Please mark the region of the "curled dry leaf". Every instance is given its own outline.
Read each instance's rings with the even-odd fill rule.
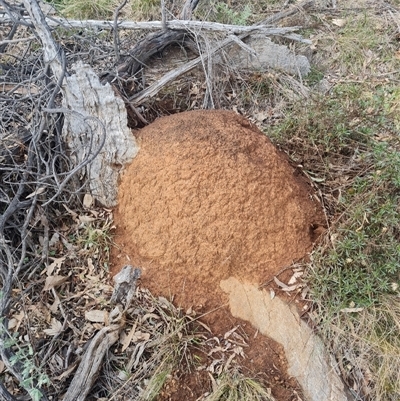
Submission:
[[[48,306],[49,310],[54,314],[57,312],[58,308],[61,303],[60,299],[57,294],[56,291],[53,291],[54,300],[53,304],[49,305]]]
[[[26,200],[27,199],[34,197],[36,195],[42,194],[45,191],[45,187],[40,187],[30,194],[26,196]]]
[[[89,272],[92,272],[90,273],[94,272],[95,267],[93,263],[92,258],[88,258],[87,261]]]
[[[49,276],[51,276],[56,268],[61,268],[66,258],[66,256],[64,256],[60,258],[52,258],[50,257],[48,258],[53,260],[53,262],[51,264],[47,265],[45,270],[41,274],[45,273]]]
[[[300,278],[303,274],[305,272],[301,271],[298,271],[294,273],[290,279],[288,283],[290,285],[292,285],[296,283],[298,278]]]
[[[58,232],[55,232],[52,236],[49,241],[49,248],[51,248],[55,246],[59,241],[60,240],[60,236]]]
[[[244,350],[242,346],[236,346],[233,348],[233,352],[238,355],[242,356],[243,358],[245,357]]]
[[[101,310],[91,310],[85,312],[85,319],[88,321],[95,323],[102,323],[107,324],[109,320],[109,315],[107,311]]]
[[[78,364],[76,361],[74,364],[73,364],[66,370],[60,375],[56,377],[55,376],[55,380],[62,381],[69,377],[71,374],[76,368]]]
[[[62,205],[73,219],[76,220],[78,218],[78,214],[69,208],[63,203]]]
[[[22,311],[18,313],[13,315],[13,317],[9,320],[8,325],[8,329],[11,330],[18,331],[18,330],[25,315]]]
[[[134,342],[141,341],[148,341],[150,339],[150,335],[149,333],[145,333],[138,331],[137,330],[132,338],[133,343]]]
[[[232,334],[240,327],[238,326],[235,327],[226,333],[224,335],[224,339],[228,339],[231,335]]]
[[[93,204],[93,198],[91,194],[87,193],[86,195],[85,193],[83,200],[83,204],[85,208],[90,208]]]
[[[80,215],[79,217],[79,221],[82,223],[89,223],[95,221],[96,219],[97,218],[86,215]]]
[[[274,280],[277,285],[284,291],[286,292],[290,292],[298,288],[299,286],[298,284],[290,286],[287,285],[281,281],[276,277],[274,277]]]
[[[55,336],[61,333],[62,331],[63,326],[62,326],[61,322],[54,318],[52,318],[51,321],[51,327],[48,329],[43,329],[44,333],[50,336]]]
[[[121,335],[121,343],[122,347],[121,352],[123,352],[127,349],[131,342],[135,334],[135,333],[137,325],[136,322],[131,329],[129,333],[130,334],[125,334],[125,332],[122,332]]]
[[[67,281],[68,277],[67,276],[55,275],[53,276],[49,276],[46,278],[45,285],[43,289],[43,291],[48,291],[52,289],[53,288],[55,288]]]
[[[224,371],[226,371],[227,372],[230,366],[232,361],[237,355],[234,353],[232,353],[229,357],[227,361],[224,366]]]
[[[304,288],[303,288],[301,293],[301,297],[303,300],[307,298],[307,295],[309,291],[310,290],[308,286],[304,286]]]
[[[208,354],[206,355],[211,356],[215,353],[222,352],[226,351],[225,350],[225,349],[219,346],[212,348],[208,353]]]
[[[13,329],[17,326],[18,322],[17,319],[13,318],[11,318],[8,322],[8,330],[12,330]]]
[[[144,323],[146,320],[151,319],[155,319],[157,320],[161,318],[156,314],[152,313],[148,313],[144,315],[141,320],[141,323]]]
[[[287,288],[288,286],[277,278],[275,275],[273,278],[275,283],[280,287],[283,288]]]

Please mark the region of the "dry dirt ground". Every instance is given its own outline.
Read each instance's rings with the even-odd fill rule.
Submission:
[[[296,400],[301,391],[296,381],[287,375],[284,354],[278,344],[256,332],[250,324],[233,318],[226,305],[228,300],[220,288],[220,281],[232,276],[261,286],[294,262],[307,256],[322,229],[324,219],[321,207],[309,184],[296,168],[290,164],[286,156],[275,148],[266,136],[244,118],[232,112],[220,111],[193,111],[162,118],[136,133],[141,151],[123,175],[119,195],[119,205],[115,212],[116,236],[117,247],[112,258],[113,274],[127,263],[143,268],[142,284],[155,294],[167,297],[184,310],[194,309],[215,335],[220,337],[237,325],[248,343],[242,365],[245,373],[258,377],[272,390],[272,394],[280,401]],[[176,400],[197,399],[208,386],[199,372],[193,377],[171,382],[163,398]],[[183,383],[197,383],[188,386]]]

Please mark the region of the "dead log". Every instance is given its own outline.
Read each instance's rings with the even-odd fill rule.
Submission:
[[[139,42],[132,48],[130,52],[133,56],[126,57],[124,62],[117,67],[117,75],[123,79],[126,79],[135,75],[146,63],[152,56],[162,51],[169,46],[175,44],[190,48],[194,52],[198,53],[198,50],[190,35],[185,31],[178,31],[169,30],[165,31],[160,31],[148,36]],[[114,73],[109,72],[101,76],[102,82],[111,82],[115,77]]]
[[[203,63],[223,49],[243,41],[257,31],[249,31],[237,36],[230,35],[205,53],[183,65],[171,71],[166,74],[156,82],[139,92],[129,98],[129,104],[135,107],[139,105],[149,98],[154,96],[164,87],[169,83]],[[267,43],[271,53],[264,54],[264,62],[270,58],[272,59],[268,66],[273,68],[280,67],[285,71],[285,65],[290,65],[286,72],[295,73],[299,72],[302,75],[306,75],[310,69],[307,58],[301,56],[296,58],[289,54],[289,50],[283,46],[276,45]],[[270,26],[271,23],[276,23],[280,20],[295,14],[301,10],[309,8],[314,5],[314,1],[310,0],[306,0],[294,6],[288,10],[274,15],[257,24],[256,26]],[[246,53],[251,52],[258,58],[257,63],[261,61],[256,51],[244,43],[239,46],[245,48],[241,55],[235,59],[249,59]],[[283,36],[289,32],[280,30],[288,28],[270,28],[276,29],[275,33]],[[294,36],[292,34],[290,39],[304,41],[301,36]],[[124,63],[123,70],[130,70]],[[137,59],[136,54],[132,51],[133,58]],[[132,65],[136,64],[131,60]],[[293,27],[294,30],[299,27]],[[142,64],[145,61],[141,60]],[[242,63],[247,62],[242,60]]]
[[[172,30],[184,30],[190,32],[224,32],[228,34],[261,33],[268,35],[280,35],[300,29],[302,27],[284,27],[280,28],[265,24],[261,24],[244,26],[205,21],[175,20],[166,21],[166,28]],[[81,28],[104,29],[109,30],[114,29],[114,21],[94,20],[73,20],[62,18],[51,17],[45,19],[48,26],[53,27],[61,26],[66,29],[77,28]],[[124,21],[117,24],[118,29],[123,30],[156,30],[163,29],[163,21],[146,21],[142,22]],[[6,15],[0,18],[1,23],[10,23],[13,21]],[[33,23],[31,18],[25,17],[22,20],[28,24]]]

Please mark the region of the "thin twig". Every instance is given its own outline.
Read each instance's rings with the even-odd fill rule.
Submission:
[[[118,18],[119,14],[122,9],[127,3],[128,0],[124,0],[116,9],[114,13],[113,34],[114,44],[115,58],[117,63],[120,59],[120,53],[119,48],[120,44],[118,30]]]
[[[162,14],[161,28],[164,32],[165,31],[167,30],[167,20],[166,13],[165,0],[161,0],[161,16]]]
[[[35,40],[36,38],[32,36],[29,37],[16,39],[9,39],[1,41],[0,42],[0,46],[6,44],[18,43],[23,42]],[[0,52],[2,52],[1,49]]]

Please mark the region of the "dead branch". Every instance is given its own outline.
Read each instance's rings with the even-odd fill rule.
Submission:
[[[55,44],[45,17],[36,0],[23,0],[26,11],[30,14],[30,19],[29,23],[34,25],[36,31],[43,45],[45,63],[49,64],[56,78],[58,82],[63,80],[65,69],[63,66],[63,53],[59,46]]]
[[[60,203],[72,207],[79,202],[81,188],[85,183],[85,176],[78,177],[81,170],[92,166],[106,140],[106,129],[101,120],[92,115],[88,103],[93,105],[93,98],[87,101],[82,113],[76,110],[81,104],[75,95],[84,92],[88,97],[93,93],[75,85],[74,76],[65,81],[66,65],[63,51],[54,41],[42,11],[35,0],[25,0],[25,7],[43,48],[29,60],[22,59],[11,68],[5,70],[10,82],[19,82],[15,85],[2,85],[7,93],[2,93],[1,123],[0,138],[1,142],[0,163],[0,281],[1,285],[0,308],[0,356],[8,372],[33,399],[47,400],[41,381],[42,371],[36,366],[34,358],[28,354],[27,346],[35,347],[15,338],[9,329],[9,316],[22,302],[13,292],[22,293],[23,280],[42,269],[48,257],[49,221],[54,224],[63,214],[59,209]],[[79,128],[80,139],[85,141],[79,144],[80,155],[73,160],[65,148],[65,139],[62,132],[64,122],[69,120]],[[108,95],[98,96],[102,101],[121,108],[121,112],[112,112],[112,117],[103,119],[109,123],[121,119],[120,125],[130,134],[123,119],[123,102],[117,99],[108,85]],[[18,26],[22,11],[17,13],[14,8],[5,4],[10,13],[9,17]],[[3,399],[12,400],[12,396],[5,387],[1,385],[0,392]],[[65,108],[61,107],[60,91],[64,91]],[[25,95],[20,97],[20,87],[27,88]],[[40,236],[32,235],[33,230],[40,230]],[[118,133],[118,123],[111,128]],[[33,81],[39,89],[33,92]],[[82,74],[87,77],[89,71]],[[136,148],[131,147],[130,152]]]
[[[168,30],[166,31],[160,31],[148,36],[134,46],[130,52],[131,57],[117,68],[118,76],[122,78],[126,78],[134,76],[141,67],[146,65],[147,60],[152,56],[164,50],[168,46],[175,44],[179,44],[188,47],[197,52],[197,49],[194,43],[186,31],[176,31]],[[101,77],[104,82],[106,80],[110,82],[114,78],[112,74],[106,74]]]
[[[101,368],[105,354],[114,343],[118,340],[120,331],[123,327],[123,323],[115,323],[100,330],[90,342],[89,346],[85,354],[63,399],[63,401],[84,401],[97,377]],[[118,307],[111,313],[118,314]]]
[[[113,32],[114,40],[114,44],[115,56],[116,62],[118,62],[120,58],[119,45],[120,47],[119,35],[118,24],[118,20],[119,14],[123,7],[127,4],[127,0],[124,0],[116,9],[114,13]]]
[[[203,63],[223,48],[230,45],[238,40],[242,40],[247,37],[251,33],[244,33],[233,39],[230,35],[224,40],[208,51],[207,53],[200,56],[184,65],[177,68],[169,72],[156,82],[140,92],[132,96],[129,100],[133,106],[137,106],[147,99],[156,95],[164,86],[173,81],[180,76],[190,71],[203,62]],[[275,22],[282,18],[285,18],[298,12],[304,8],[310,7],[314,2],[312,1],[306,1],[293,7],[292,9],[280,14],[278,17],[271,17],[259,23],[262,27],[266,23],[270,23],[271,19]]]
[[[96,74],[87,67],[77,64],[76,67],[77,73],[64,79],[65,71],[64,52],[54,41],[46,19],[36,0],[24,0],[26,9],[42,43],[45,63],[49,65],[57,81],[57,87],[63,90],[63,100],[65,108],[73,112],[65,114],[64,131],[64,137],[70,148],[71,153],[76,155],[74,162],[81,169],[87,165],[86,174],[92,194],[104,205],[110,207],[116,204],[117,183],[119,170],[116,166],[122,166],[133,159],[137,151],[137,146],[126,124],[126,112],[123,102],[116,98],[111,88],[100,83]],[[95,154],[91,163],[82,164],[83,159],[87,160],[87,148],[93,149],[92,144],[94,144]],[[107,135],[110,131],[114,134],[114,139]],[[77,120],[76,113],[82,116]],[[86,124],[87,120],[91,120],[90,124]],[[93,121],[97,119],[97,124]]]
[[[114,278],[116,285],[110,302],[118,304],[110,314],[111,324],[99,331],[91,341],[88,348],[83,357],[65,396],[63,401],[84,401],[92,387],[101,369],[104,357],[108,350],[119,339],[119,334],[125,325],[125,319],[124,314],[131,305],[136,289],[137,282],[141,273],[140,269],[135,269],[131,266],[125,266]]]
[[[245,26],[202,21],[180,20],[171,20],[166,22],[166,28],[172,30],[202,31],[219,32],[224,32],[229,34],[260,33],[267,35],[281,35],[301,29],[301,27],[289,27],[283,28],[273,27],[269,24]],[[62,18],[48,17],[44,20],[49,27],[54,27],[61,26],[65,28],[84,28],[107,29],[109,30],[114,29],[114,21],[84,20],[69,20]],[[128,21],[118,22],[118,29],[135,30],[158,30],[163,29],[163,21],[134,22]],[[0,23],[10,23],[11,19],[7,16],[2,17],[4,18],[0,18]],[[28,23],[32,23],[32,19],[24,16],[24,20]]]
[[[9,39],[1,41],[0,42],[0,46],[6,44],[16,43],[28,41],[34,40],[37,38],[33,37],[29,37],[25,38],[13,39]]]

